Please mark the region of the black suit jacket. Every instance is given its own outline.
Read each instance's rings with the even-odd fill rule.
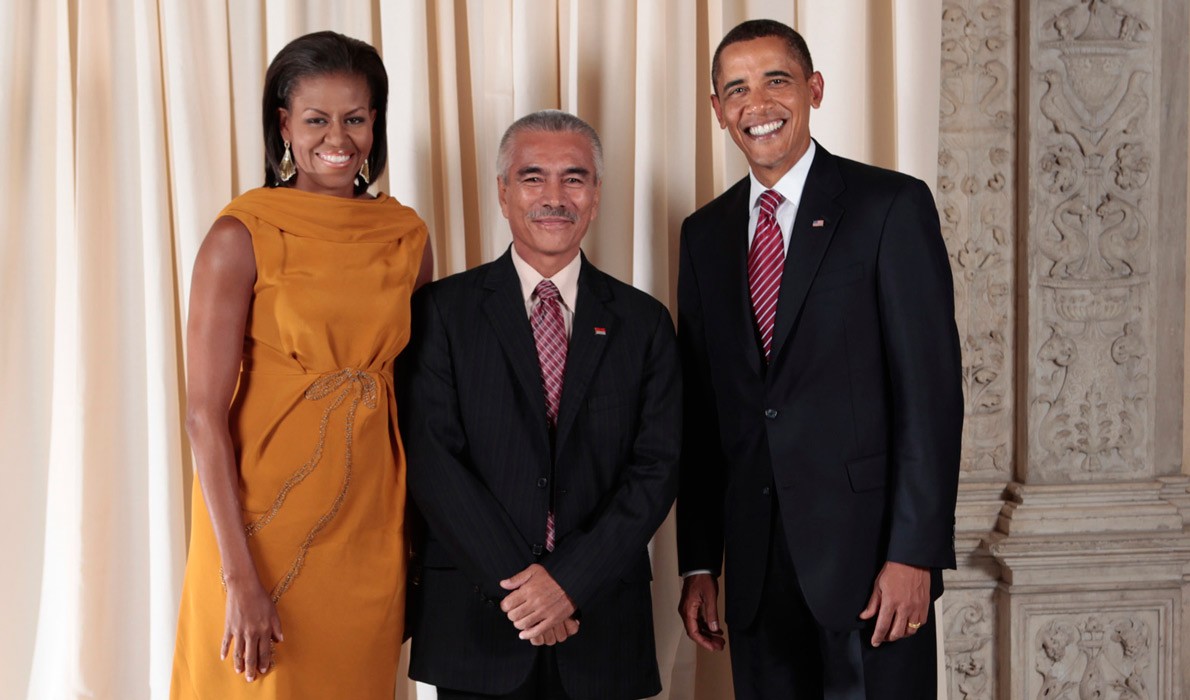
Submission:
[[[792,558],[808,605],[820,624],[835,629],[856,628],[881,565],[887,560],[933,568],[932,595],[941,594],[940,569],[955,567],[953,533],[963,409],[960,360],[950,267],[931,193],[919,179],[833,156],[819,145],[796,214],[779,294],[770,364],[765,367],[751,311],[746,265],[749,182],[747,177],[689,217],[682,226],[679,283],[679,337],[685,377],[685,431],[678,502],[679,559],[681,570],[709,569],[717,574],[725,560],[727,622],[745,627],[754,619],[761,597],[774,496],[778,500]]]
[[[538,650],[518,635],[497,603],[507,594],[498,583],[538,560],[570,596],[582,615],[580,632],[555,648],[563,683],[572,698],[639,698],[660,692],[652,625],[648,542],[667,513],[676,492],[681,420],[679,359],[671,316],[657,300],[604,274],[583,258],[555,440],[551,445],[539,364],[517,274],[508,253],[494,262],[431,284],[415,296],[411,344],[403,359],[403,425],[410,493],[425,519],[427,533],[420,545],[421,574],[411,594],[415,609],[410,674],[414,679],[448,688],[488,694],[509,693],[527,679]],[[555,492],[557,541],[553,553],[543,552],[550,488]]]

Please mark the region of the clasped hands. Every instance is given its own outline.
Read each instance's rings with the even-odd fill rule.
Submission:
[[[520,632],[518,638],[529,641],[535,646],[559,644],[579,631],[579,621],[573,618],[576,608],[567,594],[542,565],[534,563],[515,575],[500,582],[501,587],[511,592],[501,601],[501,609]]]
[[[876,579],[868,604],[858,617],[862,620],[876,619],[871,644],[875,647],[915,634],[918,628],[927,620],[930,610],[930,569],[888,561],[883,566]],[[711,651],[721,651],[725,645],[717,611],[718,584],[716,578],[708,574],[693,574],[684,579],[679,611],[688,636],[700,646]]]

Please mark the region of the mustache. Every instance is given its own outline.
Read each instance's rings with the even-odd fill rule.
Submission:
[[[532,220],[543,218],[563,218],[567,220],[571,223],[577,222],[577,214],[563,207],[554,208],[550,207],[546,207],[540,209],[532,210],[528,213],[528,217]]]

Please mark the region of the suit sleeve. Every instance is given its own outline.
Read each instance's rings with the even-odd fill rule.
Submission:
[[[681,353],[684,391],[683,412],[684,428],[680,462],[677,507],[677,533],[679,573],[695,570],[708,570],[717,577],[721,570],[724,547],[724,517],[726,477],[725,460],[719,441],[720,432],[702,311],[702,299],[692,260],[687,221],[683,226],[680,248],[680,262],[678,282],[678,340]]]
[[[458,404],[449,340],[440,311],[431,292],[431,286],[414,296],[413,323],[410,345],[401,361],[404,389],[400,409],[405,414],[403,435],[407,456],[407,476],[409,492],[436,539],[448,550],[458,567],[480,585],[484,595],[498,600],[507,594],[498,583],[532,563],[528,546],[499,502],[467,464],[467,441]]]
[[[658,304],[658,312],[643,371],[638,429],[634,437],[630,461],[624,468],[620,482],[591,528],[571,534],[561,540],[555,550],[541,562],[579,609],[619,579],[633,562],[637,552],[643,551],[667,514],[676,494],[677,463],[681,430],[681,387],[675,336],[670,315]]]
[[[892,396],[891,471],[893,482],[888,560],[931,568],[955,568],[953,533],[963,414],[960,348],[954,317],[953,281],[936,208],[926,184],[913,179],[900,190],[890,208],[881,240],[877,263],[878,297],[882,336]]]

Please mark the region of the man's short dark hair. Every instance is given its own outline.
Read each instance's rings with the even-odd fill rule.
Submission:
[[[720,73],[720,57],[724,48],[732,44],[768,37],[776,37],[782,39],[790,52],[808,79],[814,72],[812,60],[807,44],[801,35],[789,26],[774,20],[760,19],[746,21],[736,26],[727,33],[718,46],[713,57],[711,74],[714,93],[718,95],[718,81]]]

